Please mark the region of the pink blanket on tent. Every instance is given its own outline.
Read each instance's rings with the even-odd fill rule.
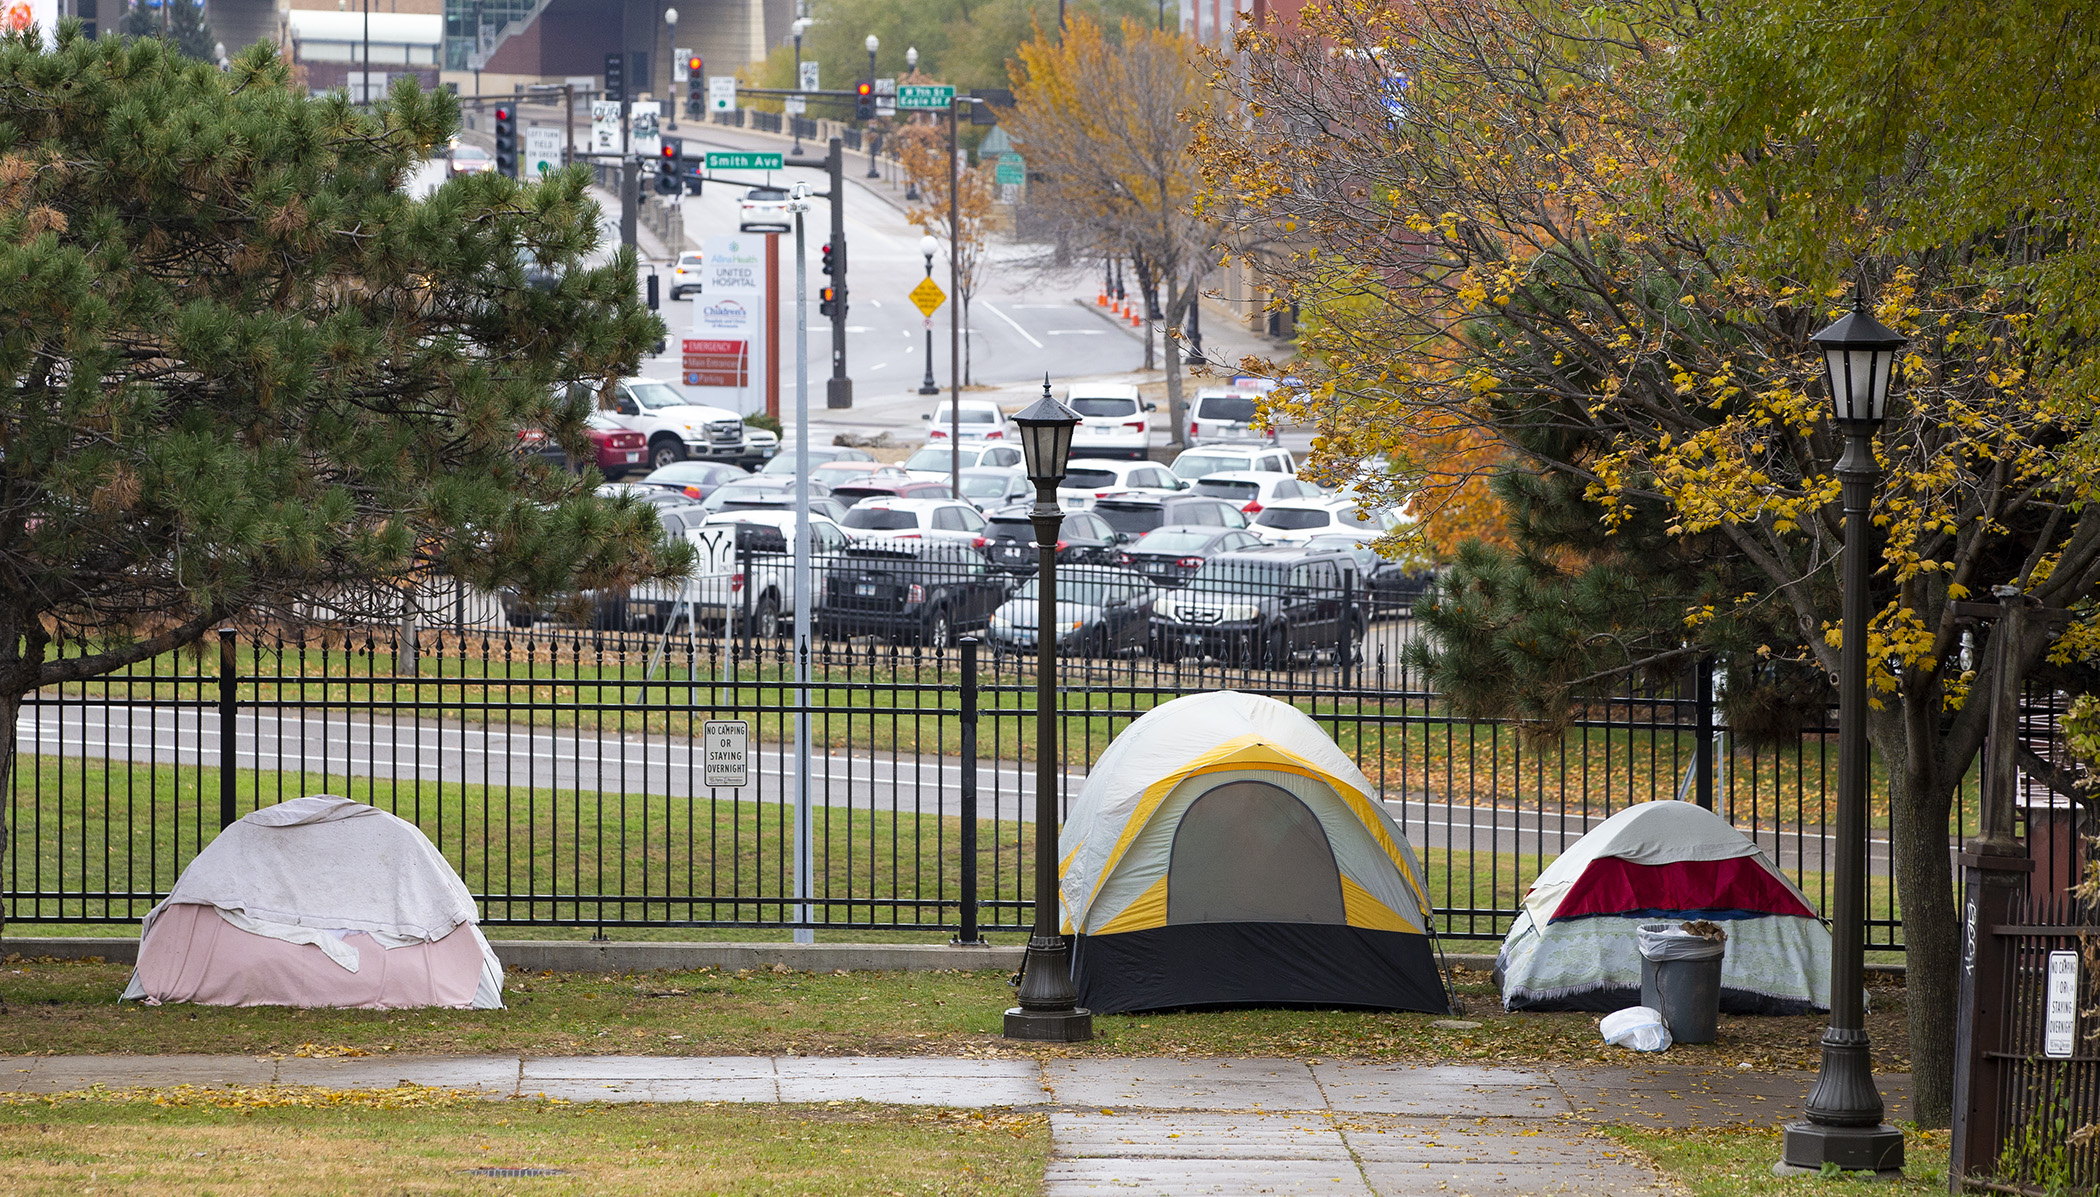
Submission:
[[[184,903],[163,908],[140,948],[135,976],[149,998],[161,1001],[234,1006],[270,1005],[348,1008],[470,1007],[476,992],[484,960],[472,926],[460,926],[438,941],[386,950],[365,933],[350,933],[343,941],[357,950],[359,971],[350,973],[312,944],[295,944],[243,931],[227,923],[213,907]]]

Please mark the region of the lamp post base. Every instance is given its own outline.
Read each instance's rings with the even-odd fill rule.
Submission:
[[[1901,1131],[1885,1123],[1872,1126],[1829,1126],[1805,1121],[1784,1124],[1782,1160],[1772,1168],[1776,1176],[1819,1172],[1828,1164],[1847,1172],[1872,1172],[1883,1175],[1900,1175],[1904,1160],[1904,1139]]]
[[[1004,1020],[1004,1038],[1042,1042],[1084,1042],[1092,1039],[1091,1011],[1081,1008],[1058,1011],[1039,1011],[1016,1007],[1005,1010]]]

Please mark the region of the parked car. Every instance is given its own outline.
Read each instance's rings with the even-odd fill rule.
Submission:
[[[1339,653],[1355,613],[1343,611],[1342,570],[1353,566],[1344,553],[1295,545],[1271,545],[1260,548],[1221,554],[1208,560],[1182,588],[1162,593],[1154,605],[1154,651],[1165,661],[1185,657],[1209,657],[1245,667],[1284,668],[1301,652],[1324,650]]]
[[[696,500],[702,500],[722,485],[753,476],[739,466],[717,462],[686,461],[673,463],[654,470],[640,480],[642,485],[679,491]]]
[[[882,540],[851,543],[832,560],[825,574],[816,620],[819,636],[835,640],[868,635],[943,649],[953,646],[957,634],[983,628],[1010,592],[1009,576],[991,569],[980,552],[966,545],[936,540]]]
[[[809,447],[806,455],[812,469],[833,462],[874,462],[872,455],[861,449],[838,446],[813,446]],[[783,445],[759,472],[768,475],[793,475],[796,470],[796,454],[792,448]]]
[[[1186,449],[1176,457],[1170,469],[1179,477],[1192,482],[1216,473],[1231,471],[1250,471],[1277,472],[1295,475],[1297,468],[1294,458],[1286,449],[1274,448],[1217,446]]]
[[[760,474],[733,481],[718,488],[707,496],[702,505],[711,512],[740,509],[782,509],[793,511],[796,501],[796,479],[790,476]],[[809,483],[810,509],[835,519],[842,515],[846,508],[832,499],[829,487],[813,480]]]
[[[850,508],[866,500],[878,498],[951,499],[956,497],[946,481],[923,481],[899,474],[878,473],[832,486],[833,496]]]
[[[644,486],[637,482],[609,482],[599,486],[594,493],[603,498],[631,497],[658,507],[698,507],[699,503],[682,492]]]
[[[747,191],[740,202],[740,231],[748,233],[757,232],[776,232],[787,233],[793,231],[792,216],[789,209],[789,193],[784,189],[773,187],[756,187]]]
[[[517,447],[521,456],[536,456],[554,469],[567,470],[571,467],[569,455],[559,442],[548,436],[544,430],[536,426],[520,428],[517,434]]]
[[[1017,574],[1033,574],[1041,564],[1028,505],[1018,505],[994,511],[986,523],[984,552],[997,568]],[[1068,512],[1061,524],[1056,549],[1059,564],[1116,564],[1122,537],[1096,515],[1085,512]]]
[[[1124,547],[1119,555],[1120,562],[1162,586],[1181,587],[1210,559],[1220,554],[1260,547],[1260,539],[1244,529],[1209,525],[1167,525],[1150,531]]]
[[[511,627],[527,628],[550,621],[573,623],[599,630],[656,632],[666,629],[706,585],[704,564],[699,577],[681,582],[654,582],[616,590],[586,590],[536,606],[526,603],[516,591],[499,591],[497,598]],[[683,538],[694,544],[703,564],[719,555],[717,547],[708,542],[721,540],[725,534],[702,532],[708,514],[696,503],[659,504],[656,513],[665,539]]]
[[[1376,614],[1403,618],[1411,617],[1414,605],[1435,581],[1435,571],[1428,562],[1417,559],[1390,559],[1370,548],[1359,536],[1317,535],[1306,542],[1310,548],[1337,549],[1348,553],[1357,563],[1358,576]]]
[[[706,527],[734,527],[738,536],[731,546],[734,557],[731,568],[742,577],[729,596],[735,605],[734,626],[764,640],[781,635],[781,620],[796,615],[797,593],[794,583],[793,541],[798,521],[792,509],[730,510],[710,516]],[[833,520],[813,513],[810,521],[811,537],[812,589],[818,589],[824,569],[847,547],[848,538]]]
[[[963,500],[927,498],[869,498],[848,509],[841,524],[855,541],[874,540],[922,539],[955,544],[980,554],[987,545],[985,517],[976,508]]]
[[[745,454],[744,424],[736,412],[694,402],[672,385],[662,381],[632,378],[619,381],[602,397],[598,407],[611,413],[616,423],[647,438],[647,465],[652,469],[687,459],[738,462]]]
[[[620,478],[632,471],[645,468],[646,438],[640,433],[624,428],[609,413],[594,410],[586,418],[586,434],[594,445],[596,463],[602,476],[608,480]]]
[[[1144,650],[1149,644],[1152,607],[1156,592],[1144,577],[1124,568],[1083,566],[1057,572],[1055,618],[1058,652],[1096,658],[1108,657],[1126,650]],[[1040,609],[1039,578],[1032,577],[1022,583],[988,621],[986,639],[995,651],[1034,650],[1038,644]]]
[[[1317,535],[1356,533],[1360,535],[1373,535],[1380,531],[1376,523],[1359,519],[1356,499],[1332,495],[1330,498],[1279,500],[1266,506],[1254,517],[1250,528],[1269,543],[1304,543]]]
[[[950,475],[951,465],[958,461],[961,469],[990,467],[1017,468],[1023,466],[1023,455],[1018,446],[998,443],[974,444],[965,439],[959,447],[951,445],[943,438],[942,443],[918,449],[905,463],[903,468],[914,476],[929,480],[946,480]]]
[[[999,440],[1018,445],[1018,438],[1004,413],[995,402],[978,400],[962,400],[957,408],[945,403],[922,415],[922,419],[931,422],[928,434],[929,444],[948,445],[951,434],[965,443]]]
[[[1030,499],[1035,490],[1019,468],[979,468],[961,471],[962,496],[982,511],[988,513]]]
[[[1193,525],[1243,529],[1248,523],[1236,506],[1224,500],[1193,495],[1168,495],[1125,493],[1112,495],[1096,500],[1091,511],[1128,540],[1133,540],[1157,528],[1169,525]]]
[[[1083,418],[1074,430],[1071,451],[1074,456],[1089,458],[1129,457],[1140,461],[1150,457],[1151,435],[1148,414],[1156,409],[1155,405],[1141,400],[1136,386],[1131,384],[1090,383],[1075,385],[1068,389],[1065,402]]]
[[[1258,392],[1240,389],[1204,389],[1199,391],[1190,409],[1189,444],[1197,446],[1228,443],[1261,444],[1274,445],[1277,441],[1276,430],[1258,425]]]
[[[700,293],[703,288],[702,276],[704,264],[704,253],[697,251],[680,252],[671,271],[669,285],[669,297],[674,300],[683,299],[688,293]]]
[[[493,156],[479,146],[463,143],[452,145],[447,155],[447,179],[463,175],[490,172],[496,168]]]
[[[744,431],[745,450],[740,462],[747,470],[755,471],[772,461],[779,452],[780,440],[778,435],[769,430],[746,424]]]
[[[1252,518],[1269,503],[1282,499],[1318,499],[1323,493],[1315,483],[1302,481],[1289,473],[1255,470],[1232,470],[1206,474],[1192,483],[1193,493],[1226,499],[1239,505],[1243,513]]]
[[[1069,460],[1063,480],[1057,491],[1060,504],[1069,510],[1089,507],[1100,498],[1111,494],[1128,493],[1175,494],[1190,486],[1167,468],[1147,461],[1120,461],[1094,458]]]
[[[907,480],[911,477],[897,466],[873,461],[836,461],[812,466],[811,477],[834,487],[877,477],[883,477]]]

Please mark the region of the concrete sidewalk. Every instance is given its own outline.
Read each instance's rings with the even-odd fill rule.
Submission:
[[[1662,1128],[1776,1123],[1795,1116],[1813,1076],[1808,1073],[1719,1073],[1669,1066],[1511,1068],[1255,1058],[673,1057],[654,1056],[452,1057],[49,1056],[0,1060],[0,1092],[51,1093],[105,1087],[308,1085],[342,1089],[419,1085],[484,1091],[494,1100],[539,1097],[601,1102],[844,1102],[1047,1109],[1054,1138],[1044,1192],[1056,1197],[1103,1192],[1166,1194],[1316,1193],[1360,1197],[1424,1194],[1664,1194],[1670,1188],[1608,1141],[1584,1133],[1588,1124],[1626,1124]],[[1881,1077],[1893,1119],[1907,1114],[1908,1077]]]

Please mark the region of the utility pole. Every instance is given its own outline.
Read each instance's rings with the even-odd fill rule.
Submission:
[[[637,246],[639,194],[639,165],[630,149],[629,111],[627,98],[623,95],[621,102],[621,129],[620,144],[622,155],[620,181],[621,213],[620,225],[621,245],[628,247]]]
[[[852,408],[853,384],[847,373],[846,342],[846,323],[849,292],[848,275],[848,257],[843,209],[843,140],[835,137],[829,140],[826,162],[830,203],[830,240],[835,270],[832,282],[834,294],[832,313],[832,374],[827,383],[827,409]]]
[[[812,602],[800,600],[812,593],[810,564],[812,533],[810,521],[807,338],[805,215],[808,203],[806,184],[796,184],[791,202],[794,218],[796,291],[795,498],[794,587],[798,597],[794,620],[796,761],[794,867],[797,928],[793,932],[796,943],[814,943],[810,900],[813,895],[813,859],[810,726],[808,696]]]

